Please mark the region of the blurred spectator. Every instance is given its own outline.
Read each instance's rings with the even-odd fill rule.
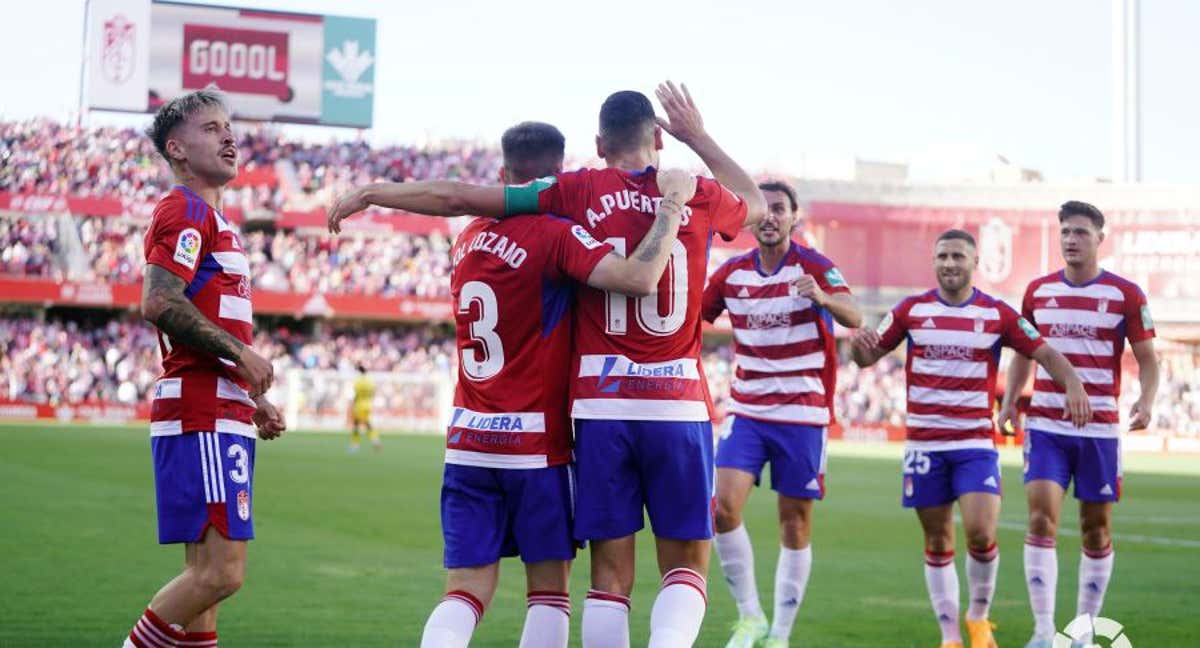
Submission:
[[[53,219],[40,216],[21,216],[19,217],[0,217],[0,274],[61,278],[61,273],[55,263],[53,256],[58,248],[58,236]]]

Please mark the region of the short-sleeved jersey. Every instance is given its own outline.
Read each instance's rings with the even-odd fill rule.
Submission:
[[[746,219],[746,203],[713,180],[700,177],[694,197],[685,205],[677,240],[673,242],[669,263],[654,293],[639,299],[582,287],[577,300],[572,416],[579,419],[709,421],[713,410],[699,359],[701,326],[700,305],[712,235],[717,234],[732,241]],[[649,230],[661,199],[653,166],[634,174],[616,169],[585,169],[550,177],[506,190],[507,212],[547,211],[573,219],[598,240],[612,244],[619,254],[630,254]]]
[[[150,227],[144,238],[145,262],[173,272],[187,283],[184,294],[204,316],[245,344],[252,343],[253,314],[249,266],[237,230],[216,210],[184,185],[174,187],[156,206]],[[239,434],[253,438],[255,433],[250,421],[256,406],[246,391],[246,384],[233,369],[234,361],[215,356],[172,339],[160,331],[159,338],[164,370],[155,387],[151,411],[151,436],[164,436],[203,431]]]
[[[908,339],[906,370],[907,394],[907,438],[910,446],[931,451],[994,447],[993,399],[1001,347],[1008,346],[1029,357],[1044,343],[1035,328],[1007,304],[975,289],[970,298],[960,305],[952,305],[942,301],[937,289],[905,299],[889,312],[879,326],[882,347],[891,350]]]
[[[710,278],[703,294],[702,317],[712,323],[724,309],[729,311],[733,332],[737,371],[731,391],[730,413],[759,420],[817,426],[828,425],[832,419],[831,405],[836,383],[836,347],[831,313],[808,299],[797,295],[792,284],[805,274],[812,276],[823,291],[829,294],[850,293],[840,272],[830,260],[818,252],[793,241],[775,271],[769,274],[763,270],[759,248],[727,261]]]
[[[364,375],[360,375],[355,381],[353,385],[354,397],[354,404],[357,406],[370,406],[374,397],[375,389],[374,384],[368,376]]]
[[[549,216],[524,216],[500,220],[478,218],[467,226],[453,245],[451,283],[460,360],[453,414],[447,430],[446,463],[486,467],[530,469],[564,464],[570,460],[570,424],[567,412],[572,338],[570,309],[574,295],[574,281],[585,282],[598,263],[613,249],[595,240],[583,228],[565,219]]]
[[[1026,422],[1028,428],[1066,435],[1096,437],[1119,437],[1118,406],[1121,381],[1121,359],[1126,338],[1133,344],[1155,337],[1154,325],[1145,295],[1136,284],[1107,271],[1085,284],[1076,285],[1069,282],[1062,270],[1034,280],[1027,288],[1022,305],[1022,314],[1036,326],[1047,342],[1066,357],[1083,383],[1093,409],[1091,421],[1081,429],[1061,417],[1066,391],[1052,380],[1043,368],[1037,367],[1033,395]]]

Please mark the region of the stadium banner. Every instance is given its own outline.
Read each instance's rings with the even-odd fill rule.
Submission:
[[[362,294],[344,294],[297,293],[254,290],[253,305],[255,314],[303,317],[335,317],[405,321],[449,321],[453,319],[451,300],[410,296],[387,297]],[[72,306],[137,309],[141,299],[141,284],[70,281],[61,282],[46,278],[0,277],[0,303],[20,303],[47,306]]]
[[[88,39],[85,48],[88,65],[86,103],[93,109],[151,112],[171,98],[198,89],[215,86],[228,94],[235,118],[369,128],[373,120],[376,26],[372,19],[270,11],[234,7],[137,0],[94,0],[89,4]]]
[[[982,290],[1020,298],[1031,279],[1062,267],[1056,211],[932,207],[816,202],[810,205],[809,233],[817,248],[836,262],[854,288],[926,288],[933,284],[932,258],[933,242],[940,233],[951,228],[965,229],[976,238],[980,261],[974,280]],[[1193,225],[1199,214],[1185,210],[1113,210],[1106,214],[1105,239],[1100,248],[1100,266],[1138,283],[1150,296],[1177,299],[1200,299],[1200,283],[1193,278],[1200,275],[1200,231]]]
[[[105,402],[91,402],[54,405],[42,403],[32,403],[0,399],[0,420],[56,420],[62,422],[85,422],[111,424],[127,423],[137,421],[149,421],[151,408],[149,402],[132,404]]]

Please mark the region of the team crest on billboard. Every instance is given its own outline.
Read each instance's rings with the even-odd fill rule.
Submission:
[[[100,64],[104,78],[114,84],[121,84],[129,80],[134,72],[136,53],[136,25],[122,14],[117,14],[104,22],[103,38]]]
[[[985,279],[993,283],[1000,283],[1007,279],[1012,271],[1013,259],[1013,229],[998,217],[994,217],[980,227],[979,246],[979,267]]]

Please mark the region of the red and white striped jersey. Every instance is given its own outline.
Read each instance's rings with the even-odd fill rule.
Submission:
[[[180,184],[157,204],[150,227],[144,238],[145,262],[173,272],[187,283],[185,295],[204,316],[245,344],[252,343],[253,322],[249,268],[237,231],[221,214],[188,188]],[[256,406],[245,389],[246,384],[233,369],[233,362],[187,346],[160,332],[159,338],[164,370],[155,387],[151,411],[151,436],[165,436],[204,431],[237,434],[253,438],[257,435],[250,421]]]
[[[797,296],[791,284],[805,274],[812,275],[823,291],[830,294],[850,293],[840,272],[832,262],[818,252],[793,241],[780,264],[772,274],[764,273],[758,248],[726,261],[709,279],[702,300],[702,318],[712,323],[723,310],[728,310],[733,329],[737,372],[731,391],[732,403],[729,413],[765,421],[818,426],[828,425],[832,418],[832,397],[836,383],[836,351],[831,313],[806,298]]]
[[[882,347],[892,350],[907,338],[908,342],[906,369],[907,395],[907,440],[911,448],[932,451],[994,447],[993,399],[1001,347],[1008,346],[1029,357],[1044,343],[1035,328],[1007,304],[976,289],[963,304],[953,305],[944,302],[936,289],[906,299],[889,312],[879,326]]]
[[[711,421],[712,407],[699,356],[701,337],[700,303],[712,238],[717,234],[730,241],[737,235],[747,215],[747,206],[740,198],[710,178],[698,178],[695,196],[684,206],[677,240],[673,241],[669,262],[654,293],[638,299],[581,286],[578,293],[575,318],[575,379],[572,385],[572,417],[579,419],[693,421]],[[506,210],[510,213],[549,212],[572,219],[598,240],[611,244],[621,255],[632,253],[649,230],[661,198],[653,166],[639,172],[626,172],[614,168],[578,170],[506,188]]]
[[[1073,436],[1102,437],[1119,437],[1118,404],[1121,381],[1121,358],[1126,337],[1132,344],[1155,337],[1154,326],[1145,295],[1136,284],[1106,271],[1085,284],[1073,285],[1061,271],[1034,280],[1027,288],[1022,305],[1022,314],[1037,326],[1047,343],[1064,355],[1074,368],[1084,386],[1093,410],[1090,422],[1080,429],[1060,417],[1066,393],[1041,367],[1037,369],[1031,406],[1026,419],[1026,428]]]
[[[571,433],[568,406],[572,342],[571,321],[575,282],[583,283],[613,247],[596,241],[581,226],[560,217],[529,215],[498,220],[479,218],[470,223],[453,244],[451,281],[460,362],[453,414],[447,430],[446,463],[484,467],[525,469],[561,465],[570,461]]]

